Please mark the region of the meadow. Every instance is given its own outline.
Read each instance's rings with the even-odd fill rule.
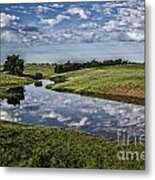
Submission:
[[[35,76],[36,73],[42,73],[43,77],[48,79],[49,78],[54,74],[54,66],[53,66],[49,64],[27,64],[25,67],[24,74],[32,76]]]
[[[0,121],[0,166],[17,167],[41,167],[64,168],[84,168],[107,169],[132,169],[141,170],[145,169],[145,164],[143,159],[138,157],[138,156],[130,154],[130,157],[121,159],[117,158],[117,153],[121,151],[126,152],[137,152],[142,153],[144,150],[144,144],[137,143],[136,146],[132,143],[129,143],[129,145],[119,144],[115,140],[109,139],[105,139],[101,137],[90,136],[77,132],[69,130],[55,129],[54,128],[34,126],[5,122]]]
[[[133,65],[124,65],[112,66],[98,67],[85,69],[74,71],[72,71],[55,75],[52,77],[64,77],[65,81],[64,82],[56,83],[55,85],[51,85],[47,86],[53,90],[58,91],[63,91],[75,93],[89,96],[93,96],[108,99],[138,104],[144,105],[144,65],[140,64],[137,64]]]

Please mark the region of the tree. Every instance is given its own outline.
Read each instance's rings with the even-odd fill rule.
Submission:
[[[56,73],[60,73],[64,72],[63,64],[57,64],[54,68],[54,72]]]
[[[16,55],[14,54],[10,56],[7,56],[6,60],[4,64],[4,71],[8,71],[10,74],[17,75],[22,75],[24,70],[24,60],[19,57],[19,55]]]

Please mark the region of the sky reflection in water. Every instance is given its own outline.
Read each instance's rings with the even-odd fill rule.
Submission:
[[[128,134],[133,135],[140,136],[144,134],[145,125],[144,122],[144,106],[123,103],[114,101],[104,100],[96,98],[87,97],[74,94],[56,92],[46,89],[45,88],[46,84],[52,83],[49,81],[44,79],[43,83],[43,87],[35,87],[33,84],[25,86],[25,99],[21,101],[20,105],[16,105],[16,106],[8,104],[6,100],[1,101],[1,120],[19,121],[28,123],[49,125],[56,127],[71,128],[81,130],[85,132],[97,135],[101,135],[109,137],[116,137],[117,131],[125,130]]]

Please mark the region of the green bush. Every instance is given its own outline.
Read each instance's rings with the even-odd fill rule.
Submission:
[[[34,75],[35,79],[42,79],[43,78],[43,74],[41,73],[35,73],[35,77]]]

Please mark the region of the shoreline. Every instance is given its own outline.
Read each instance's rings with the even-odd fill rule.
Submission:
[[[145,106],[145,100],[144,98],[140,98],[134,97],[136,98],[131,97],[123,96],[108,94],[99,94],[91,92],[87,92],[89,91],[85,92],[84,91],[82,92],[77,92],[73,90],[65,88],[56,88],[52,89],[52,87],[48,87],[48,86],[47,84],[46,88],[52,91],[59,92],[70,93],[79,95],[84,96],[95,98],[104,99],[111,101],[116,101],[124,103],[133,104],[138,105]],[[57,84],[59,84],[58,82]]]
[[[144,78],[144,67],[145,66],[137,64],[139,65],[132,65],[112,66],[95,68],[91,68],[83,69],[75,71],[71,71],[58,74],[54,74],[50,79],[54,81],[56,83],[53,85],[47,85],[47,88],[53,90],[53,91],[73,93],[87,96],[91,97],[95,97],[103,99],[114,100],[121,102],[130,103],[140,105],[145,105],[145,100],[144,93],[145,95]]]

